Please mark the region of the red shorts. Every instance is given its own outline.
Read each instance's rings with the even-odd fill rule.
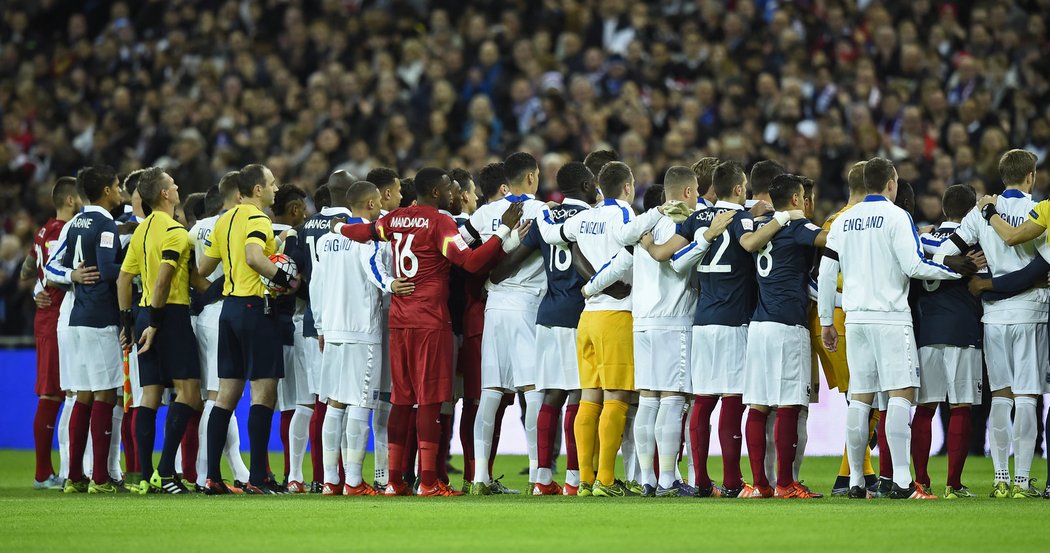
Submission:
[[[63,396],[60,385],[59,358],[57,333],[58,315],[56,311],[54,315],[38,313],[34,320],[34,329],[37,357],[37,366],[35,392],[37,396],[50,395]]]
[[[434,329],[390,328],[391,401],[394,405],[433,404],[451,401],[453,397],[453,369],[452,365],[453,337],[451,329],[439,330]]]
[[[464,337],[460,347],[456,371],[463,377],[463,399],[480,400],[481,390],[481,335],[471,337]]]

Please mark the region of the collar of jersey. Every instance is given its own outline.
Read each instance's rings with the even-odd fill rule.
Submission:
[[[938,230],[953,230],[959,227],[960,223],[953,222],[949,221],[944,221],[946,222],[942,222],[938,228]]]
[[[718,200],[713,207],[716,208],[728,208],[736,210],[742,210],[745,208],[739,204],[722,200]]]
[[[345,208],[339,207],[323,207],[319,213],[319,215],[326,217],[332,217],[342,215],[351,216],[350,210]]]
[[[100,206],[94,205],[85,205],[83,208],[82,213],[98,213],[102,214],[108,218],[112,220],[113,218],[111,213]]]
[[[526,193],[519,195],[506,195],[503,199],[509,202],[515,202],[520,201],[531,200],[535,197],[531,195]]]
[[[1025,198],[1030,196],[1019,189],[1006,189],[1001,195],[1001,197],[1006,198]]]
[[[890,201],[886,197],[881,195],[876,194],[866,195],[863,202]]]
[[[582,206],[580,207],[590,208],[591,206],[584,201],[572,198],[563,198],[562,205],[568,204],[573,205]]]
[[[605,198],[601,205],[606,206],[630,207],[630,204],[623,200],[611,198]]]
[[[346,224],[355,224],[366,223],[371,222],[367,219],[362,217],[354,217],[352,216],[346,220]]]
[[[272,225],[273,226],[273,230],[278,232],[282,232],[291,228],[293,228],[289,225],[274,222]]]

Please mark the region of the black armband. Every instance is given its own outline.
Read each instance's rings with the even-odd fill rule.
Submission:
[[[157,308],[150,306],[148,308],[149,326],[155,328],[160,328],[162,325],[164,310],[164,308]]]
[[[989,222],[993,216],[997,215],[997,211],[994,204],[986,204],[981,210],[982,217]]]
[[[130,340],[132,332],[134,328],[134,315],[132,309],[121,310],[120,315],[121,327],[126,330],[126,331]]]

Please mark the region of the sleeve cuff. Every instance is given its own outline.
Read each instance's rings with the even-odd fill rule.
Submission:
[[[777,221],[781,226],[785,226],[790,220],[791,215],[787,212],[783,211],[778,211],[773,214],[773,219]]]
[[[497,230],[495,234],[502,242],[506,243],[510,234],[511,234],[512,230],[511,228],[505,225],[501,224]]]
[[[341,231],[342,227],[346,224],[342,222],[338,222],[333,228],[333,231],[338,234],[342,234]]]
[[[582,295],[586,298],[588,298],[594,294],[593,288],[590,282],[585,283],[581,290]]]
[[[819,316],[820,325],[823,326],[832,326],[833,324],[833,317],[825,317],[821,316],[820,318]]]

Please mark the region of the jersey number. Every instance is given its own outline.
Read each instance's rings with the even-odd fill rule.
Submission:
[[[398,277],[412,278],[416,275],[418,268],[418,260],[415,254],[411,250],[411,245],[415,235],[413,234],[394,233],[394,255]]]
[[[313,236],[306,236],[306,242],[311,256],[315,262],[319,262],[319,258],[316,247],[316,238]]]
[[[564,271],[568,270],[572,262],[572,255],[571,250],[552,245],[550,246],[549,267],[549,271]]]
[[[771,254],[773,247],[772,241],[770,241],[761,249],[756,260],[756,267],[758,275],[762,277],[768,277],[771,272],[773,265],[773,260]]]
[[[71,269],[77,269],[82,263],[84,259],[81,237],[77,235],[77,237],[74,249],[74,255]]]
[[[732,266],[728,264],[720,264],[721,259],[725,253],[729,246],[729,232],[726,230],[720,235],[721,241],[718,248],[708,263],[702,263],[698,265],[698,272],[705,273],[728,273],[732,271]]]

